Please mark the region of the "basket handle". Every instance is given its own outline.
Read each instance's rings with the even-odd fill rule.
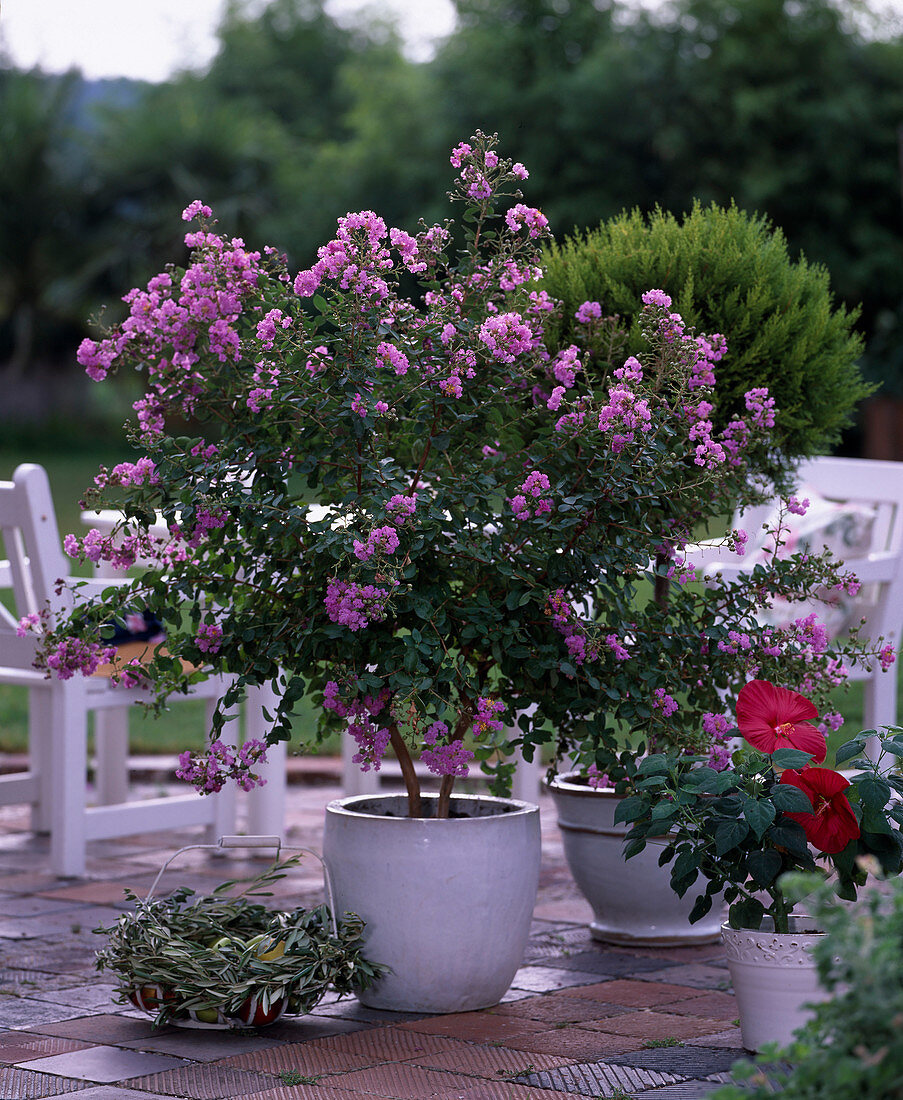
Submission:
[[[245,848],[276,848],[274,862],[278,861],[282,849],[301,852],[312,855],[320,862],[323,871],[325,892],[334,936],[338,938],[339,933],[331,877],[327,866],[321,855],[312,849],[297,846],[283,845],[281,836],[255,835],[225,835],[219,837],[215,844],[198,844],[188,845],[178,850],[164,862],[146,895],[145,900],[149,900],[154,894],[162,876],[172,862],[182,854],[190,850],[214,850]]]

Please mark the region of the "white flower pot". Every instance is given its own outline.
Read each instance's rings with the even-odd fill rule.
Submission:
[[[689,918],[696,897],[704,886],[702,878],[682,899],[671,889],[670,866],[660,867],[657,862],[663,845],[649,841],[645,850],[628,860],[623,856],[624,842],[630,826],[614,823],[614,815],[621,798],[610,789],[595,789],[578,780],[579,772],[558,775],[549,785],[556,805],[566,859],[576,884],[593,909],[594,918],[589,927],[594,938],[615,944],[673,946],[718,942],[723,917],[722,908],[717,902],[702,920],[690,925]]]
[[[828,995],[819,985],[811,948],[822,938],[823,932],[794,930],[794,924],[803,928],[809,927],[804,918],[791,918],[791,932],[778,934],[772,930],[735,929],[724,923],[722,930],[728,965],[738,1005],[743,1047],[754,1053],[771,1041],[784,1045],[792,1040],[794,1031],[811,1018],[812,1012],[803,1006],[827,999]]]
[[[448,1013],[486,1008],[499,1002],[522,963],[537,892],[540,860],[539,807],[515,800],[473,795],[452,796],[449,819],[408,818],[405,795],[364,796],[336,800],[327,805],[323,855],[331,878],[337,914],[352,910],[366,922],[366,958],[391,967],[391,972],[358,996],[369,1007],[399,1011]],[[425,812],[435,812],[436,796],[424,796]]]

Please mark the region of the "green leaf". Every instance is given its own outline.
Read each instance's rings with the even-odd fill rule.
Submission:
[[[765,911],[765,906],[756,898],[744,898],[731,905],[729,911],[729,923],[732,928],[746,928],[756,930],[760,928]]]
[[[771,884],[781,869],[783,862],[779,853],[773,849],[765,849],[751,852],[747,858],[746,864],[749,873],[757,884],[762,887],[766,887]]]
[[[799,787],[789,784],[774,784],[771,789],[770,794],[771,801],[776,810],[787,813],[813,813],[813,808],[809,799]]]
[[[813,755],[799,750],[787,748],[780,748],[770,755],[773,765],[779,768],[792,769],[796,770],[804,767],[813,759]]]
[[[628,823],[634,821],[643,816],[647,809],[647,801],[639,796],[631,796],[620,801],[616,808],[614,816],[614,823]]]
[[[716,828],[714,836],[717,856],[724,855],[744,840],[750,832],[750,826],[744,820],[722,820]]]
[[[766,831],[775,819],[776,811],[772,803],[764,800],[760,801],[750,798],[743,807],[743,815],[755,834],[757,839],[761,840]]]
[[[862,804],[877,811],[883,809],[890,797],[890,787],[886,781],[875,776],[866,776],[855,784]]]
[[[862,738],[857,738],[847,742],[838,748],[835,755],[835,763],[838,765],[857,756],[863,751],[864,741]]]
[[[768,830],[767,839],[776,847],[784,848],[793,854],[803,859],[807,864],[811,862],[808,844],[805,833],[801,825],[791,820],[787,820],[773,826]]]

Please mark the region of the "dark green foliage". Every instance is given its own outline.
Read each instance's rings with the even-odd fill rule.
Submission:
[[[574,234],[547,249],[548,268],[544,283],[551,296],[563,299],[566,308],[553,339],[567,344],[575,331],[574,313],[585,300],[600,301],[604,314],[618,314],[630,331],[627,351],[634,355],[641,344],[636,319],[643,290],[660,287],[672,297],[675,310],[699,332],[724,334],[729,350],[716,369],[720,424],[745,412],[742,395],[753,386],[766,386],[776,399],[779,439],[790,457],[827,452],[850,421],[856,405],[870,391],[856,363],[864,342],[853,326],[857,315],[834,301],[826,268],[790,257],[784,233],[766,219],[731,206],[696,204],[680,218],[658,208],[646,216],[640,210],[626,211],[593,229]]]

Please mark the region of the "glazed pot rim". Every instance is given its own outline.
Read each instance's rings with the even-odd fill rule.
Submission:
[[[378,804],[406,803],[407,797],[403,791],[383,794],[368,794],[347,796],[327,802],[326,813],[361,819],[371,819],[382,822],[413,822],[426,825],[440,825],[509,820],[539,813],[539,807],[534,803],[517,799],[491,795],[475,794],[453,794],[450,801],[452,808],[462,804],[471,806],[482,804],[492,808],[496,811],[482,814],[457,816],[439,819],[434,816],[412,818],[405,815],[391,815],[358,808],[358,804]],[[421,795],[422,803],[435,804],[438,800],[438,794],[430,792]]]
[[[721,926],[722,934],[726,933],[736,935],[749,935],[754,936],[799,938],[803,936],[822,937],[826,935],[825,931],[814,929],[792,930],[786,933],[774,931],[772,927],[762,927],[758,929],[742,928],[734,928],[728,921],[724,921]],[[799,922],[814,923],[813,919],[806,914],[791,915],[791,921]],[[763,917],[763,924],[771,921],[771,917]]]
[[[570,794],[599,798],[621,799],[625,797],[616,793],[614,787],[591,787],[584,781],[576,783],[576,777],[585,780],[585,774],[579,770],[574,770],[567,772],[559,773],[550,780],[544,779],[544,785],[552,791],[558,790]]]

